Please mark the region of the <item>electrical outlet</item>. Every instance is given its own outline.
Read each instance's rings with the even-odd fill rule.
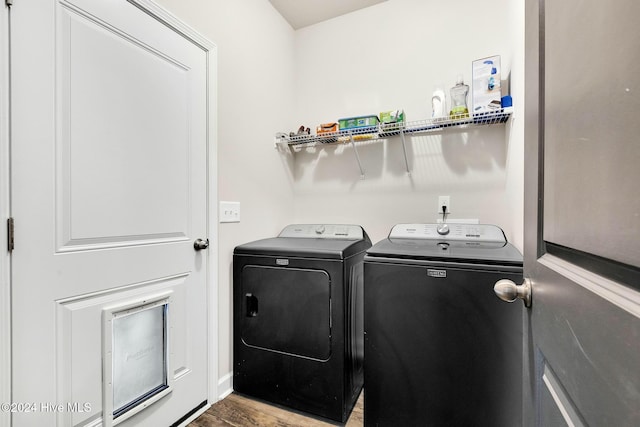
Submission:
[[[236,202],[220,201],[219,206],[219,222],[222,223],[236,222],[240,222],[240,202]]]
[[[443,206],[446,206],[446,214],[450,214],[451,212],[450,200],[450,196],[439,196],[438,201],[438,214],[443,214]]]

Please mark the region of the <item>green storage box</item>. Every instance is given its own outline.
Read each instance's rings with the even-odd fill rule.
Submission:
[[[339,127],[341,131],[344,130],[374,127],[378,125],[379,121],[378,117],[374,115],[369,116],[362,116],[349,118],[345,118],[339,119]]]
[[[391,110],[393,111],[380,112],[380,122],[383,124],[403,122],[405,121],[405,115],[403,110]]]
[[[400,129],[404,127],[405,119],[405,115],[403,110],[391,110],[393,111],[380,112],[380,118],[381,122],[380,129],[383,134],[388,133],[397,133]]]

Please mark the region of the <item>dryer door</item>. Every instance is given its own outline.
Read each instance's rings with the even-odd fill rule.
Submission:
[[[328,360],[331,355],[331,305],[330,278],[326,271],[318,270],[250,265],[242,269],[242,291],[241,340],[246,345],[266,350],[307,357],[319,360]]]

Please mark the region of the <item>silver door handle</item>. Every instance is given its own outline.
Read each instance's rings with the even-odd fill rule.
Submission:
[[[531,307],[532,299],[532,289],[530,279],[525,278],[522,285],[517,285],[512,281],[508,279],[502,279],[496,282],[494,286],[494,293],[502,300],[508,302],[514,302],[517,298],[522,299],[526,307]]]
[[[194,241],[194,245],[193,245],[195,250],[198,251],[205,249],[207,249],[209,245],[209,239],[203,240],[199,238]]]

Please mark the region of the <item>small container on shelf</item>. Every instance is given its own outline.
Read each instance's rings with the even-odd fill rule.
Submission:
[[[329,123],[321,124],[316,127],[316,134],[320,136],[322,134],[338,132],[339,128],[338,123],[334,122],[333,123]]]
[[[404,110],[393,110],[391,111],[380,112],[380,128],[381,134],[390,133],[396,133],[403,127],[406,120]]]
[[[336,135],[339,130],[339,125],[337,122],[321,124],[316,127],[316,134],[320,143],[332,143],[337,141]]]
[[[342,118],[338,120],[340,130],[363,129],[371,128],[375,128],[379,123],[379,118],[375,115],[371,115],[367,116],[362,116],[346,118]]]
[[[502,91],[501,84],[501,60],[499,54],[495,56],[479,59],[472,62],[472,98],[473,114],[484,113],[499,110],[501,106]]]

